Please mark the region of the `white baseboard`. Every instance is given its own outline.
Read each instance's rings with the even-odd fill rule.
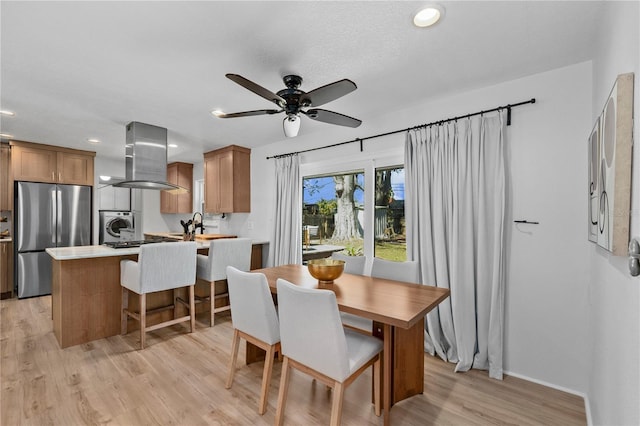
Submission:
[[[581,397],[583,399],[585,406],[585,411],[587,419],[587,426],[593,426],[591,415],[590,405],[588,395],[582,392],[567,388],[551,383],[529,377],[521,374],[508,371],[504,370],[504,374],[541,385],[558,390]]]

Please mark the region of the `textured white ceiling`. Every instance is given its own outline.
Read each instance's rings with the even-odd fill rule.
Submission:
[[[170,142],[180,146],[170,150],[170,160],[199,161],[203,152],[230,144],[255,147],[285,139],[282,130],[283,114],[222,120],[210,115],[213,108],[229,112],[270,108],[274,105],[225,78],[225,73],[237,73],[274,92],[283,88],[282,75],[297,74],[304,78],[301,89],[307,91],[346,77],[358,84],[357,91],[321,107],[364,120],[360,129],[342,128],[345,140],[366,135],[366,124],[387,111],[403,108],[437,96],[473,89],[591,59],[590,45],[595,41],[597,14],[604,2],[585,1],[440,2],[446,10],[444,19],[429,30],[412,26],[412,15],[424,2],[402,1],[352,1],[170,2],[11,2],[0,2],[1,26],[1,108],[16,111],[16,117],[0,117],[1,131],[17,139],[97,151],[99,155],[121,158],[124,154],[125,123],[139,121],[168,128]],[[302,118],[301,133],[319,132],[331,125]],[[87,138],[101,139],[101,145],[88,145]]]

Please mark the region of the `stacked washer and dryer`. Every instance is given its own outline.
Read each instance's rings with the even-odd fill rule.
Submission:
[[[135,226],[134,215],[131,209],[131,190],[127,188],[117,188],[110,185],[106,185],[98,188],[97,193],[99,205],[99,244],[122,241],[131,239],[135,231]]]
[[[103,244],[109,242],[119,242],[119,241],[131,239],[130,234],[135,231],[134,224],[134,217],[131,211],[110,211],[104,210],[99,212],[99,244]]]

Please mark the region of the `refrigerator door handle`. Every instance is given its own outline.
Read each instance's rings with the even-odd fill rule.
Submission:
[[[56,203],[56,233],[55,231],[56,239],[56,245],[61,244],[62,236],[62,197],[62,193],[60,189],[56,189],[56,194],[57,198]]]
[[[56,214],[57,210],[57,190],[52,188],[51,193],[51,216],[50,214],[51,222],[51,240],[52,246],[56,247],[57,241],[57,230],[56,226],[57,216]]]

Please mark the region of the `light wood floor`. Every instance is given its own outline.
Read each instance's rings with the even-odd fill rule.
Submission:
[[[222,317],[213,329],[199,322],[195,334],[185,333],[188,328],[178,325],[147,334],[147,349],[136,351],[139,334],[135,332],[61,350],[52,331],[51,297],[0,301],[1,317],[0,425],[95,425],[99,424],[132,425],[160,424],[167,425],[273,425],[282,363],[275,364],[267,412],[262,417],[256,413],[263,364],[244,365],[243,355],[239,356],[238,369],[231,391],[224,388],[232,334],[230,316]],[[395,405],[392,410],[392,425],[586,425],[586,420],[582,398],[510,377],[502,381],[489,379],[485,371],[453,373],[453,366],[426,355],[425,370],[425,392]],[[324,386],[295,371],[290,386],[285,423],[299,425],[329,424],[331,394]],[[381,425],[382,419],[375,416],[369,403],[371,374],[368,370],[345,391],[343,425]]]

